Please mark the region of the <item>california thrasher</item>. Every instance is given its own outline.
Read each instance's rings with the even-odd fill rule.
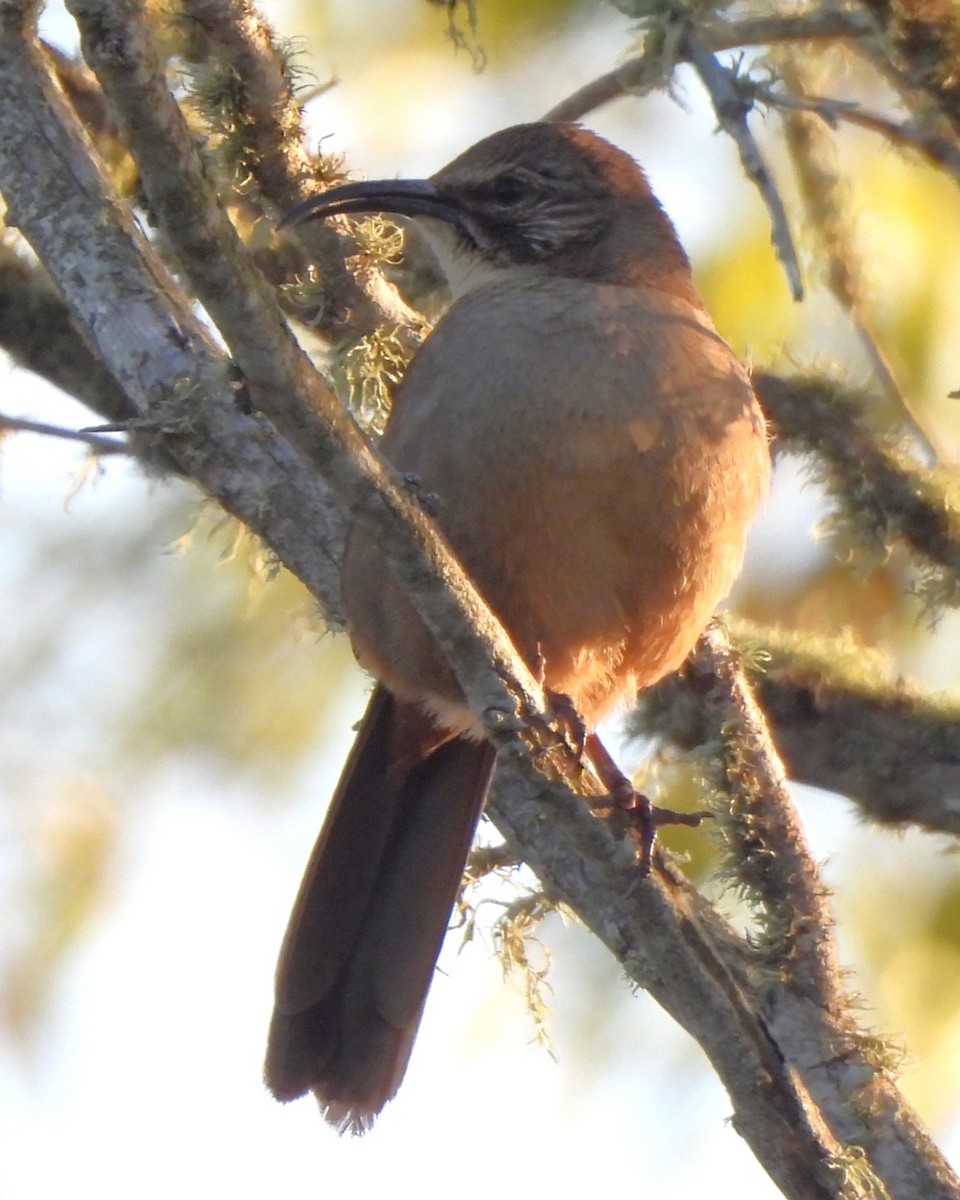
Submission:
[[[427,181],[358,182],[335,188],[297,207],[285,222],[344,213],[387,212],[417,219],[449,279],[454,303],[412,361],[398,390],[380,448],[388,460],[438,498],[436,522],[532,671],[582,719],[590,751],[597,721],[680,665],[740,570],[746,533],[767,487],[770,467],[764,424],[745,370],[715,330],[692,281],[688,259],[639,166],[623,152],[576,125],[537,123],[510,128],[483,140]],[[496,757],[445,659],[376,546],[358,529],[350,534],[342,575],[343,601],[357,658],[378,680],[298,895],[280,956],[265,1072],[269,1089],[283,1101],[314,1091],[328,1120],[342,1130],[363,1131],[396,1091],[403,1077]]]

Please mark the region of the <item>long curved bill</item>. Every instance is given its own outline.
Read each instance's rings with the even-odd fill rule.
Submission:
[[[411,217],[430,217],[458,226],[468,235],[463,214],[456,204],[440,195],[430,180],[375,180],[349,183],[330,189],[295,206],[278,224],[277,229],[288,229],[306,220],[344,214],[356,214],[382,212]]]

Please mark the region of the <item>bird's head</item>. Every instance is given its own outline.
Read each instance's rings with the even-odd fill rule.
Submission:
[[[285,228],[307,219],[344,214],[383,212],[416,219],[433,245],[456,296],[502,270],[535,269],[547,274],[615,283],[652,282],[664,272],[688,274],[688,262],[670,222],[649,187],[645,174],[632,158],[598,136],[574,124],[540,122],[506,128],[472,146],[429,179],[362,181],[339,186],[299,204],[281,223]]]

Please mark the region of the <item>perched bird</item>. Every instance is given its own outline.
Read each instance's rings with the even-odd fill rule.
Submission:
[[[581,720],[592,750],[596,722],[680,665],[739,573],[747,530],[767,489],[770,468],[764,423],[745,370],[716,331],[694,287],[688,259],[641,169],[627,154],[574,124],[535,123],[508,128],[474,145],[429,180],[357,182],[335,188],[295,208],[284,223],[345,213],[386,212],[416,219],[432,245],[451,286],[453,304],[414,357],[399,387],[379,450],[436,498],[436,522],[529,667]],[[282,1101],[314,1091],[328,1120],[342,1130],[363,1131],[397,1091],[403,1077],[496,757],[449,666],[377,547],[357,528],[350,533],[342,574],[343,601],[357,658],[378,680],[298,895],[280,956],[265,1072],[268,1087]]]

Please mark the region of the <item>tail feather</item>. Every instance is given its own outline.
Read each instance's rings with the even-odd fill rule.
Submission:
[[[306,872],[281,951],[265,1070],[267,1084],[278,1099],[289,1101],[312,1089],[332,1124],[361,1133],[400,1087],[494,764],[493,746],[439,732],[421,711],[397,701],[382,688],[376,688]]]

